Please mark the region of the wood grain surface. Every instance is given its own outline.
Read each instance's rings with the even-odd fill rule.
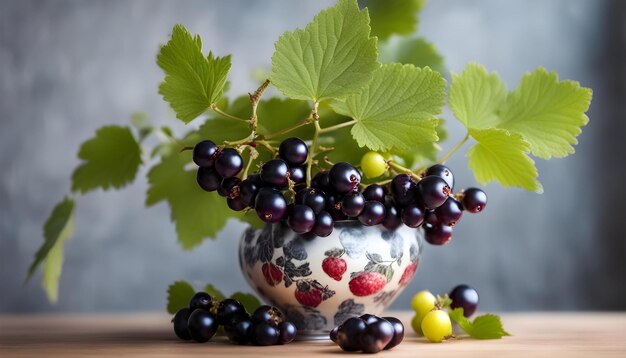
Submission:
[[[278,356],[283,357],[344,356],[352,354],[344,353],[331,341],[297,342],[283,346],[262,347],[230,345],[224,337],[217,337],[205,345],[180,341],[174,335],[169,322],[169,317],[161,314],[139,315],[58,315],[0,316],[0,357],[76,357],[87,356],[160,357],[188,356],[195,357],[257,357]],[[380,353],[380,357],[554,357],[598,357],[603,356],[626,357],[626,313],[519,313],[502,315],[505,327],[513,336],[498,340],[479,341],[462,336],[439,344],[430,343],[425,339],[415,335],[410,327],[411,314],[407,312],[390,312],[404,321],[408,333],[402,344],[392,350]]]

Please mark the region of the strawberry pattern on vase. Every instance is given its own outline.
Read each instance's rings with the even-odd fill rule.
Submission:
[[[269,224],[259,229],[250,228],[244,232],[240,244],[239,254],[241,269],[246,279],[258,294],[269,303],[279,307],[298,328],[300,336],[325,337],[330,330],[347,319],[365,313],[380,315],[408,284],[418,268],[422,244],[422,231],[403,226],[393,232],[379,225],[367,227],[355,221],[336,222],[334,233],[327,237],[306,237],[296,234],[283,224]]]

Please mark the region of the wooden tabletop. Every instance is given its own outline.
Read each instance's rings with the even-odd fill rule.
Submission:
[[[330,341],[306,342],[297,342],[284,346],[260,347],[231,345],[222,337],[214,338],[210,343],[200,344],[180,341],[173,335],[168,316],[160,314],[144,315],[124,315],[0,316],[0,357],[64,357],[87,356],[159,357],[182,356],[231,356],[235,357],[294,356],[346,356],[337,346]],[[409,324],[411,316],[408,312],[389,313],[401,318],[408,329],[408,334],[402,344],[392,350],[380,353],[380,357],[443,357],[447,358],[477,356],[482,357],[594,357],[603,356],[626,357],[626,313],[522,313],[502,315],[505,327],[513,336],[498,340],[480,341],[461,336],[439,344],[430,343],[413,333]]]

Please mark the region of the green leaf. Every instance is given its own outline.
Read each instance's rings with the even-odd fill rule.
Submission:
[[[381,40],[385,39],[394,34],[406,35],[411,34],[417,31],[418,23],[418,19],[417,15],[421,10],[425,4],[425,0],[369,0],[363,2],[370,12],[371,21],[372,35],[377,37]]]
[[[84,161],[74,172],[72,178],[72,191],[84,193],[99,188],[106,190],[110,188],[121,188],[133,181],[141,163],[141,149],[128,127],[114,126],[104,126],[97,130],[95,137],[83,143],[77,156]]]
[[[469,166],[473,171],[478,182],[485,185],[492,180],[496,180],[505,186],[517,186],[540,193],[544,190],[537,180],[538,173],[533,160],[527,154],[531,148],[521,135],[508,132],[502,129],[490,128],[492,129],[470,129],[469,133],[478,143],[469,149],[466,155],[469,159]]]
[[[390,153],[391,154],[401,159],[405,167],[412,169],[418,169],[421,167],[429,166],[437,161],[437,155],[442,149],[438,143],[434,142],[429,142],[416,145],[408,150],[401,151],[394,148]],[[445,141],[448,135],[444,126],[446,121],[440,118],[436,130],[439,142]]]
[[[299,123],[309,116],[311,109],[307,102],[297,100],[273,98],[260,101],[257,109],[258,125],[258,133],[264,135],[275,133]],[[278,141],[289,137],[312,138],[313,130],[313,125],[307,125],[283,135],[273,138]]]
[[[204,292],[208,293],[213,299],[216,299],[220,301],[224,300],[225,297],[221,291],[217,289],[214,285],[210,284],[206,284],[204,288]]]
[[[306,28],[284,33],[275,44],[275,51],[272,57],[272,82],[285,96],[296,99],[319,101],[332,98],[343,98],[348,95],[356,93],[368,83],[374,70],[379,66],[377,59],[376,38],[370,37],[369,17],[366,10],[360,11],[355,0],[339,0],[336,6],[320,11]]]
[[[375,72],[371,82],[360,94],[350,96],[343,102],[335,101],[330,104],[339,113],[354,118],[357,122],[352,128],[351,133],[360,146],[365,146],[374,151],[385,151],[395,148],[405,150],[417,144],[437,141],[436,127],[438,120],[435,116],[441,112],[445,97],[445,81],[439,73],[428,68],[418,68],[412,65],[388,64],[383,66]]]
[[[500,317],[496,315],[490,314],[482,315],[475,318],[473,322],[469,321],[463,314],[463,308],[457,308],[449,312],[449,315],[452,320],[458,323],[462,330],[475,339],[499,339],[505,336],[510,336],[510,334],[504,330]]]
[[[44,225],[44,242],[35,254],[35,257],[29,268],[26,280],[29,280],[39,265],[43,264],[43,270],[42,285],[48,297],[49,301],[54,302],[58,301],[58,287],[61,274],[63,259],[63,243],[73,235],[75,226],[74,212],[75,206],[75,202],[69,198],[65,198],[63,201],[56,205]]]
[[[187,123],[194,119],[204,112],[213,104],[219,100],[222,95],[231,63],[230,56],[222,57],[215,57],[210,51],[206,58],[202,52],[202,44],[199,35],[192,36],[183,25],[176,25],[172,31],[171,38],[167,44],[162,46],[157,57],[157,63],[163,70],[166,76],[159,88],[159,92],[176,113],[177,118]]]
[[[503,104],[507,96],[507,90],[500,78],[495,72],[488,73],[484,67],[474,63],[469,63],[460,75],[452,73],[452,82],[449,92],[449,102],[451,110],[458,120],[467,128],[486,128],[495,126],[498,120],[496,112]]]
[[[443,57],[438,51],[435,45],[422,38],[405,38],[395,37],[383,42],[379,42],[378,48],[379,50],[379,58],[382,63],[393,63],[412,64],[418,67],[429,67],[443,74],[447,73]]]
[[[163,157],[160,163],[152,167],[148,174],[149,188],[147,194],[146,205],[151,206],[162,201],[166,201],[170,207],[172,220],[176,225],[176,231],[178,235],[178,240],[184,249],[190,249],[200,244],[204,238],[214,238],[225,225],[228,218],[236,214],[226,206],[226,201],[215,192],[209,193],[202,190],[196,183],[196,170],[188,171],[183,168],[191,161],[189,152],[184,153],[174,153],[169,156]]]
[[[576,81],[559,81],[558,76],[555,72],[548,72],[543,68],[539,68],[531,73],[525,74],[516,90],[509,95],[501,111],[500,120],[498,127],[523,135],[529,143],[532,154],[538,157],[546,159],[553,157],[564,157],[575,152],[572,145],[578,144],[576,137],[581,133],[581,126],[588,124],[588,118],[585,114],[589,107],[592,96],[591,89],[582,87]]]
[[[239,292],[237,292],[232,295],[231,294],[231,298],[236,300],[243,304],[247,312],[251,313],[255,310],[260,306],[261,306],[261,302],[258,299],[258,298],[251,294],[247,293]]]
[[[180,309],[188,306],[191,299],[195,292],[194,288],[188,283],[184,281],[177,281],[168,286],[167,309],[168,313],[174,314]]]

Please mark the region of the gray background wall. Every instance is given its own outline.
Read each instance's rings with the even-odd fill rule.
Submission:
[[[249,73],[259,67],[269,68],[274,41],[282,31],[305,25],[315,13],[334,1],[20,1],[0,0],[0,312],[69,311],[144,311],[164,309],[166,285],[177,279],[214,283],[227,293],[248,288],[237,268],[235,252],[242,225],[231,221],[216,241],[208,241],[192,252],[183,252],[177,243],[166,205],[144,210],[145,167],[134,185],[120,192],[95,192],[79,199],[76,235],[67,245],[59,303],[50,306],[38,284],[39,275],[27,287],[22,284],[29,263],[42,238],[41,227],[53,205],[68,191],[70,174],[78,162],[75,155],[79,144],[105,123],[125,124],[131,112],[142,109],[160,121],[173,123],[171,113],[156,91],[162,74],[154,62],[159,43],[165,42],[173,24],[184,23],[191,31],[201,33],[205,46],[220,54],[233,53],[232,94],[244,93],[256,87]],[[624,222],[624,136],[625,65],[624,6],[617,1],[554,0],[550,1],[450,0],[429,2],[421,17],[420,32],[434,42],[445,56],[449,69],[458,72],[471,60],[498,71],[511,88],[523,73],[540,65],[594,89],[594,101],[589,114],[591,121],[581,137],[575,157],[537,163],[546,194],[540,195],[489,184],[490,205],[483,215],[464,220],[457,228],[454,242],[444,247],[427,247],[420,270],[408,290],[394,303],[396,308],[407,307],[412,293],[425,288],[441,293],[462,282],[475,286],[481,294],[483,310],[604,309],[626,309]],[[462,155],[456,155],[450,163],[463,187],[475,184]],[[459,125],[451,123],[451,138],[463,136]]]

